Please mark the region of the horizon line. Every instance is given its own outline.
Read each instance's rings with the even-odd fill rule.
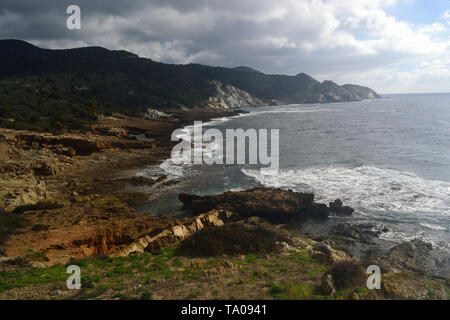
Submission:
[[[418,95],[423,94],[450,94],[450,91],[441,91],[437,92],[407,92],[399,93],[400,92],[393,93],[379,93],[377,94],[384,95],[399,95],[416,94]]]

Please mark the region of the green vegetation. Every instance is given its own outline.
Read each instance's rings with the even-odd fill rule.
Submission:
[[[41,130],[57,133],[65,129],[88,130],[88,126],[96,121],[99,114],[111,115],[114,111],[130,115],[138,115],[147,108],[159,109],[203,106],[208,98],[216,93],[211,81],[216,80],[231,84],[269,102],[274,99],[289,103],[351,101],[365,98],[370,94],[377,95],[371,89],[357,86],[339,86],[331,82],[320,83],[306,74],[294,76],[267,75],[245,67],[230,69],[193,64],[187,65],[172,65],[155,62],[149,59],[144,59],[125,51],[110,51],[104,48],[94,47],[65,50],[51,50],[41,49],[22,41],[14,40],[0,40],[0,126],[18,130],[23,129]]]
[[[143,290],[143,291],[140,298],[142,299],[140,300],[150,300],[152,298],[153,294],[147,290]]]
[[[44,268],[32,269],[13,271],[6,271],[0,272],[0,292],[6,291],[6,290],[14,288],[26,287],[27,286],[45,283],[55,283],[59,281],[67,280],[68,275],[64,266],[56,266],[51,268]]]
[[[350,299],[354,297],[362,299],[376,299],[383,298],[383,291],[369,290],[363,284],[354,282],[347,278],[350,274],[359,274],[360,267],[356,264],[342,263],[334,265],[330,270],[336,278],[338,287],[335,296],[323,295],[321,288],[321,280],[328,271],[323,263],[309,258],[307,249],[277,252],[271,255],[256,253],[244,256],[224,256],[212,258],[193,258],[177,255],[177,247],[172,247],[159,252],[116,258],[111,258],[101,255],[96,258],[72,261],[66,265],[47,268],[13,270],[0,272],[0,297],[11,297],[15,294],[21,297],[25,293],[34,291],[33,299],[119,299],[123,300],[140,299],[148,300],[153,299],[271,299],[294,300]],[[75,264],[81,268],[81,290],[67,290],[66,285],[67,275],[66,266]],[[434,280],[423,282],[423,286],[431,290],[438,285]]]
[[[210,257],[224,255],[233,255],[255,253],[267,253],[277,251],[277,242],[282,241],[288,241],[288,239],[281,237],[276,233],[266,229],[260,228],[250,228],[237,224],[229,224],[222,227],[218,227],[206,228],[190,237],[182,242],[177,250],[177,254],[181,255],[199,257]],[[255,261],[249,254],[246,259],[250,262]]]
[[[364,285],[367,279],[367,276],[362,267],[361,263],[351,260],[345,261],[334,264],[329,270],[329,272],[332,276],[337,289],[346,289],[360,286]]]
[[[0,212],[0,244],[1,244],[8,239],[10,235],[15,234],[18,230],[26,227],[32,224],[27,219],[21,216],[15,214],[3,213]]]
[[[311,283],[305,282],[301,282],[299,283],[269,283],[268,285],[270,294],[275,298],[273,299],[282,300],[304,300],[317,299],[314,294],[314,289]]]

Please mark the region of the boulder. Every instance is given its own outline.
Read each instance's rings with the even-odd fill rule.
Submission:
[[[343,237],[345,238],[357,240],[363,243],[372,243],[374,238],[378,238],[383,233],[387,232],[388,230],[385,226],[372,223],[341,223],[331,227],[329,233],[333,236]]]
[[[142,118],[147,120],[163,118],[168,118],[169,116],[169,115],[161,111],[155,110],[150,108],[149,107],[143,115]]]
[[[351,216],[354,212],[355,211],[352,207],[348,206],[343,206],[343,204],[341,200],[340,199],[336,199],[334,202],[330,202],[329,205],[329,211],[337,216]]]
[[[255,188],[246,191],[228,192],[221,194],[201,197],[193,195],[183,194],[179,194],[179,200],[184,203],[184,208],[191,210],[195,213],[201,213],[209,211],[213,209],[222,209],[231,211],[236,213],[243,217],[249,217],[254,216],[261,217],[273,222],[286,222],[294,218],[304,218],[311,217],[316,215],[321,218],[325,216],[325,208],[314,204],[314,195],[307,193],[299,193],[279,189],[261,188]]]
[[[314,258],[322,262],[322,263],[331,264],[339,263],[340,262],[350,260],[350,257],[343,251],[334,249],[328,244],[324,243],[320,243],[314,246],[312,254]]]
[[[335,294],[336,292],[336,290],[334,284],[332,275],[328,274],[326,274],[322,279],[320,287],[320,292],[324,295],[329,295],[331,296]]]
[[[36,163],[32,168],[33,171],[36,176],[49,176],[54,175],[57,171],[53,166],[53,165],[43,162],[39,162],[41,163]]]

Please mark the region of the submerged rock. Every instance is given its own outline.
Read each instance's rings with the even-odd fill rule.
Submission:
[[[374,223],[340,223],[331,227],[329,233],[333,236],[338,236],[358,240],[363,243],[369,243],[373,242],[373,238],[377,238],[383,233],[387,232],[388,230],[386,227],[378,225]]]

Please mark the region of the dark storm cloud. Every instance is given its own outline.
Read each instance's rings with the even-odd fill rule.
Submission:
[[[445,44],[431,40],[429,36],[416,34],[410,27],[386,15],[382,9],[385,4],[396,2],[392,0],[149,0],[110,0],[106,1],[72,0],[43,0],[39,1],[9,0],[0,0],[0,38],[19,38],[43,47],[62,48],[90,45],[98,45],[113,49],[125,49],[143,56],[166,62],[179,63],[194,62],[226,66],[248,65],[265,72],[291,74],[305,72],[322,77],[336,76],[346,82],[345,74],[360,73],[371,68],[380,68],[419,55],[446,51]],[[73,31],[66,29],[66,8],[72,4],[80,5],[82,15],[82,29]],[[377,29],[367,29],[367,19],[378,19]]]

